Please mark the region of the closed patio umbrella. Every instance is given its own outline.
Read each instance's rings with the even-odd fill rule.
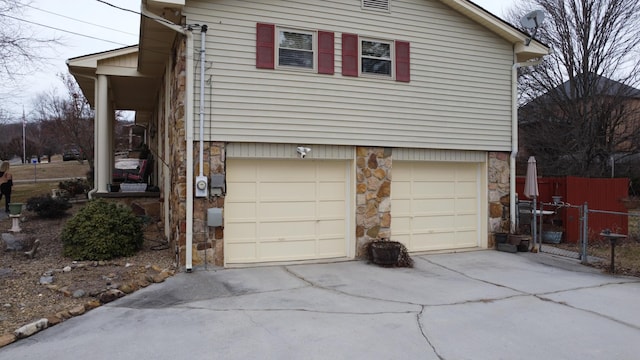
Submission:
[[[537,251],[537,198],[539,194],[537,178],[537,166],[536,161],[534,156],[530,156],[528,160],[527,170],[526,174],[524,191],[524,195],[532,200],[533,204],[532,216],[533,214],[532,228],[532,232],[534,251]]]

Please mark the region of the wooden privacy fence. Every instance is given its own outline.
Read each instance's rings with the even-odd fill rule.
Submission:
[[[539,197],[537,202],[552,203],[554,196],[560,196],[563,202],[579,206],[587,202],[589,209],[594,209],[626,213],[627,209],[622,201],[628,197],[629,178],[585,178],[568,176],[570,177],[542,177],[538,178]],[[579,209],[574,207],[562,207],[546,221],[562,227],[564,232],[563,241],[575,243],[580,240],[580,218]],[[602,213],[589,215],[588,228],[589,239],[597,236],[604,228],[619,233],[628,234],[628,216]],[[519,200],[530,200],[523,195],[525,177],[516,177],[516,190]],[[554,206],[545,206],[545,209],[553,210]]]

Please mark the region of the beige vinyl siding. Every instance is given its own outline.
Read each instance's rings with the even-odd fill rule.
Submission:
[[[189,1],[185,10],[188,23],[208,24],[205,108],[205,138],[214,141],[352,145],[492,151],[506,151],[510,149],[511,125],[511,77],[512,49],[510,44],[438,1],[412,0],[393,0],[391,13],[361,10],[361,0],[333,1],[301,0],[284,2],[219,0],[215,1]],[[296,71],[255,69],[255,26],[258,21],[294,28],[335,31],[335,76]],[[341,76],[341,36],[342,32],[358,34],[362,37],[409,41],[411,45],[411,83],[406,83],[362,77],[357,78]],[[198,60],[199,36],[196,30],[194,37],[194,57]],[[198,86],[196,86],[195,109],[199,108]],[[195,84],[199,84],[198,66]]]
[[[246,143],[231,143],[226,145],[226,158],[246,158],[293,159],[299,158],[296,148],[299,145],[287,144]],[[352,160],[355,156],[355,152],[353,147],[345,146],[309,145],[311,150],[306,157],[307,160],[313,159],[338,160]]]
[[[430,161],[435,162],[439,161],[454,162],[483,163],[486,162],[487,156],[486,152],[466,151],[438,150],[431,149],[393,149],[393,159],[399,161]]]

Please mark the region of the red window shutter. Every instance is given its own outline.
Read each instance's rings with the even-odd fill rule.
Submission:
[[[403,41],[395,41],[396,65],[396,81],[403,82],[410,82],[410,46],[409,42]]]
[[[350,34],[342,33],[342,72],[343,76],[358,76],[358,65],[359,61],[358,46],[358,34]]]
[[[271,24],[257,23],[256,32],[256,67],[266,69],[274,69],[275,65],[275,58],[274,54],[275,50],[275,25]]]
[[[327,74],[334,75],[334,33],[332,32],[318,31],[318,73],[323,74]]]

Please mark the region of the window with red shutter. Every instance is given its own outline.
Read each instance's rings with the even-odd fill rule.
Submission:
[[[275,65],[275,43],[274,39],[275,35],[275,25],[271,24],[257,23],[256,32],[256,67],[266,69],[274,69]]]
[[[410,82],[410,46],[409,42],[403,41],[396,41],[395,44],[396,71],[396,81],[403,82]]]
[[[358,42],[358,35],[352,34],[342,33],[342,76],[358,76],[359,59]]]
[[[325,74],[334,75],[334,32],[318,31],[318,73]]]

